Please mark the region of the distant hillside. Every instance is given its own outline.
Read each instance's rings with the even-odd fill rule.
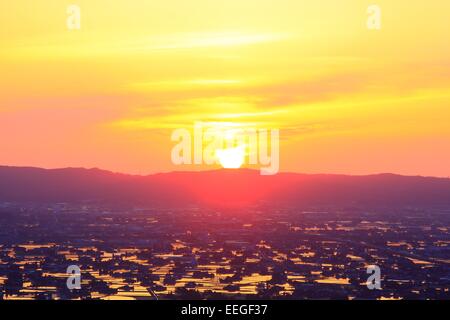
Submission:
[[[450,205],[450,179],[425,177],[403,176],[388,174],[361,176],[331,175],[318,175],[283,173],[273,176],[261,176],[258,171],[244,169],[238,170],[223,170],[196,172],[175,172],[144,176],[124,175],[96,169],[71,168],[50,170],[35,168],[13,167],[0,167],[0,201],[66,202],[88,200],[114,202],[131,202],[143,204],[181,205],[195,203],[228,204],[247,203],[262,200],[273,203],[304,204],[350,204],[411,205]]]

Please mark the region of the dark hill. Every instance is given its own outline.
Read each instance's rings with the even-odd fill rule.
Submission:
[[[223,170],[196,172],[174,172],[145,176],[125,175],[96,169],[69,168],[52,170],[33,168],[0,166],[0,201],[62,202],[87,200],[117,202],[131,202],[152,204],[179,205],[202,202],[214,204],[227,204],[248,203],[262,200],[273,203],[281,202],[294,205],[303,204],[350,204],[355,203],[377,205],[450,205],[450,179],[386,174],[359,176],[283,173],[273,176],[261,176],[258,171],[244,169],[238,170]]]

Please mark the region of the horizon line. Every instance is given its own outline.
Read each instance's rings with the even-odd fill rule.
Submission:
[[[67,170],[71,169],[86,170],[96,170],[116,174],[141,177],[146,177],[164,174],[185,173],[199,173],[206,172],[225,171],[229,172],[236,171],[245,171],[258,172],[258,169],[248,168],[229,169],[223,168],[196,170],[179,170],[155,172],[156,173],[141,174],[129,173],[104,169],[97,167],[74,167],[70,166],[64,167],[47,167],[31,166],[9,165],[0,164],[0,168],[32,169],[45,170],[51,171],[58,170]],[[336,173],[307,173],[303,172],[281,171],[272,176],[283,174],[304,175],[322,175],[345,176],[363,177],[368,176],[390,175],[408,177],[436,178],[439,179],[450,179],[450,176],[432,176],[416,174],[402,174],[390,172],[382,172],[362,174]]]

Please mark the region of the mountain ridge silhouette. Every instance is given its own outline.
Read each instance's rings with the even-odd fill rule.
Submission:
[[[261,176],[257,170],[247,169],[230,170],[222,169],[207,171],[178,171],[145,175],[136,175],[116,173],[96,168],[89,169],[76,168],[47,169],[32,167],[0,166],[0,202],[62,202],[83,201],[130,202],[138,204],[173,205],[181,205],[205,203],[210,204],[246,204],[264,201],[273,204],[280,203],[292,205],[311,204],[359,204],[382,205],[450,205],[450,179],[446,178],[415,176],[406,176],[387,173],[357,176],[351,175],[331,174],[280,173],[273,176]]]

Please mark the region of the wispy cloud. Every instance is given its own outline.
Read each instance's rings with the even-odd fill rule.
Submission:
[[[144,40],[137,44],[133,49],[156,50],[189,49],[215,47],[226,47],[251,45],[263,43],[279,41],[287,38],[287,35],[268,33],[258,33],[232,32],[216,32],[182,33],[159,36],[155,36]]]

